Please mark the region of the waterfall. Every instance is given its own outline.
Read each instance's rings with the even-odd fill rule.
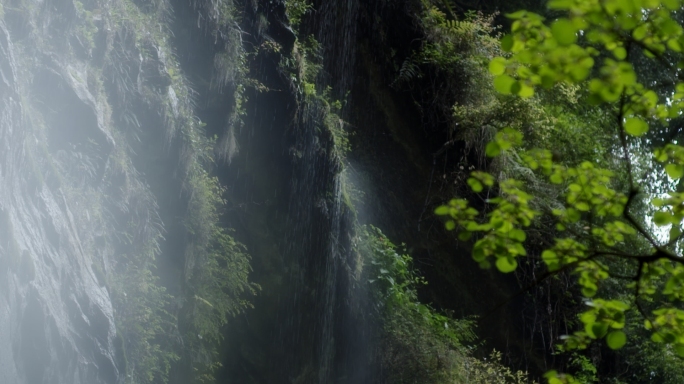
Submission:
[[[352,243],[356,232],[353,208],[343,201],[347,181],[342,140],[349,111],[344,105],[331,112],[331,103],[349,104],[354,79],[359,1],[316,2],[317,14],[301,28],[320,44],[321,70],[311,83],[315,97],[302,91],[305,81],[286,71],[284,61],[294,58],[297,44],[280,1],[135,1],[127,0],[47,1],[38,6],[19,0],[0,11],[0,82],[0,352],[0,381],[13,384],[194,383],[200,377],[216,377],[218,381],[249,383],[370,383],[374,336],[371,323],[364,315],[363,282],[357,281]],[[216,275],[232,280],[217,292],[211,290]],[[271,44],[276,49],[247,54],[246,48]]]
[[[17,61],[18,51],[5,23],[0,20],[0,144],[2,148],[0,162],[0,378],[3,383],[99,383],[116,384],[122,382],[123,378],[117,367],[113,310],[107,289],[98,278],[98,268],[106,267],[102,260],[103,254],[91,246],[98,235],[97,228],[84,236],[83,227],[89,225],[89,212],[84,210],[85,201],[73,200],[74,194],[50,187],[56,182],[54,174],[42,174],[40,168],[49,158],[37,157],[35,149],[40,138],[31,125],[32,111],[22,98],[24,89],[28,86],[24,70]],[[92,101],[92,96],[74,80],[57,72],[68,68],[56,63],[53,72],[60,88],[56,96],[70,100],[87,117],[102,117]]]

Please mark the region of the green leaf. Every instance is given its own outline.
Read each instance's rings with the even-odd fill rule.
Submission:
[[[575,205],[575,206],[577,210],[581,211],[586,212],[590,210],[590,207],[588,203],[584,202],[580,202]]]
[[[472,257],[475,261],[481,263],[485,260],[486,256],[481,246],[480,246],[476,243],[475,247],[473,248]]]
[[[666,7],[670,10],[675,11],[680,7],[680,1],[678,0],[663,0],[662,3]]]
[[[590,298],[595,296],[596,294],[596,289],[592,287],[583,287],[582,289],[581,287],[581,292],[584,297],[586,297]]]
[[[524,231],[520,229],[514,229],[510,231],[509,236],[511,238],[516,240],[520,242],[524,242],[526,239],[526,235]]]
[[[494,157],[498,156],[501,152],[501,149],[499,145],[494,141],[492,141],[487,144],[485,152],[488,157]]]
[[[669,212],[665,212],[659,211],[654,214],[653,219],[654,223],[659,226],[664,226],[670,224],[672,216]]]
[[[549,270],[550,271],[554,271],[560,269],[561,266],[560,261],[558,256],[554,251],[550,250],[546,250],[542,252],[542,259],[546,264]]]
[[[684,357],[684,344],[676,344],[674,347],[675,352],[676,352],[679,357]]]
[[[505,257],[498,257],[496,264],[497,269],[503,273],[509,273],[514,271],[517,267],[517,262],[513,257],[509,257],[503,256]]]
[[[596,322],[598,323],[594,323],[591,327],[591,332],[596,339],[601,338],[606,335],[608,328],[608,327],[605,323],[601,322]]]
[[[513,19],[520,19],[527,15],[529,13],[525,10],[520,10],[513,13],[511,13],[504,15],[508,18]]]
[[[497,91],[502,94],[510,94],[512,86],[518,82],[515,79],[508,75],[503,74],[495,78],[494,82],[494,86]]]
[[[514,40],[512,35],[505,35],[501,40],[501,46],[502,50],[506,52],[510,52],[514,44]]]
[[[619,60],[623,60],[626,58],[627,54],[627,52],[625,48],[623,47],[618,47],[613,50],[612,51],[613,55]]]
[[[494,75],[500,75],[504,74],[506,67],[507,62],[505,58],[501,57],[496,57],[490,61],[489,66],[489,72]]]
[[[581,213],[577,210],[572,208],[568,208],[566,211],[566,215],[569,222],[575,222],[579,221],[581,217]]]
[[[456,225],[454,221],[452,220],[450,220],[445,223],[445,228],[450,231],[454,229],[455,229]]]
[[[510,90],[510,92],[513,94],[519,94],[521,90],[522,86],[522,84],[520,81],[516,81],[511,85]]]
[[[608,347],[614,350],[620,349],[625,345],[627,340],[626,335],[623,331],[614,331],[607,334],[606,340]]]
[[[450,210],[448,206],[444,205],[437,207],[434,212],[437,215],[448,215]]]
[[[633,136],[640,136],[648,132],[648,124],[639,118],[633,117],[627,119],[624,125],[624,128],[627,133]]]
[[[558,372],[556,370],[552,370],[547,372],[542,376],[545,378],[553,378],[558,376]]]
[[[478,180],[474,178],[469,178],[467,181],[467,183],[471,188],[474,192],[478,193],[482,191],[483,190],[483,186],[481,182]]]
[[[529,98],[533,96],[534,94],[534,88],[527,85],[519,81],[515,84],[520,84],[520,89],[515,92],[517,94],[522,98]]]
[[[675,164],[668,164],[665,166],[665,170],[669,177],[673,179],[680,179],[684,174],[684,166]]]
[[[673,39],[671,39],[667,42],[667,46],[672,50],[676,52],[681,52],[682,48],[680,44],[677,40]]]
[[[558,43],[558,44],[566,46],[575,43],[577,39],[575,26],[569,19],[563,18],[554,22],[551,26],[551,33]]]

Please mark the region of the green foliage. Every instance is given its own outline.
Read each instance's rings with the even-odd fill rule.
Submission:
[[[297,116],[302,124],[315,124],[317,132],[326,132],[332,138],[334,151],[336,155],[343,159],[350,150],[349,135],[346,122],[340,117],[345,101],[339,100],[332,96],[333,92],[331,86],[321,87],[318,77],[322,68],[321,44],[310,34],[306,39],[297,41],[291,55],[282,55],[280,65],[280,69],[289,74],[289,78],[292,88],[297,90],[298,96],[300,96]]]
[[[286,13],[291,25],[296,28],[301,22],[303,17],[313,9],[313,5],[311,4],[309,0],[285,0]]]
[[[280,66],[283,71],[289,74],[290,80],[293,86],[297,88],[298,92],[302,94],[307,98],[316,96],[317,92],[316,88],[317,78],[322,68],[322,56],[320,43],[315,39],[313,35],[308,35],[306,38],[297,40],[290,56],[283,55],[281,58]]]
[[[192,237],[192,242],[186,253],[186,267],[185,276],[187,284],[186,302],[182,311],[181,319],[186,329],[184,351],[190,358],[197,382],[213,382],[213,372],[220,367],[218,349],[223,338],[220,330],[228,321],[230,316],[236,316],[252,306],[243,296],[256,294],[260,286],[249,282],[250,264],[250,256],[246,252],[245,246],[235,241],[226,229],[220,226],[219,220],[221,207],[226,204],[222,197],[224,190],[215,177],[211,177],[203,170],[198,170],[190,182],[194,189],[188,208],[187,228]]]
[[[463,99],[472,104],[489,103],[491,94],[484,89],[489,79],[481,66],[500,51],[497,40],[494,36],[496,28],[491,24],[495,15],[485,15],[475,12],[469,12],[460,20],[453,19],[453,15],[448,15],[439,8],[444,4],[440,1],[421,0],[421,13],[418,21],[425,35],[420,48],[396,65],[398,76],[392,84],[396,87],[408,83],[414,83],[423,77],[425,73],[434,70],[446,75],[443,80],[447,82],[441,91],[432,88],[433,97],[436,92],[440,97],[433,99],[442,99],[447,102],[437,105],[446,115],[450,115],[453,107],[452,100],[456,93],[460,93]]]
[[[491,383],[504,384],[534,384],[537,382],[530,380],[527,372],[519,371],[514,371],[504,365],[502,361],[502,356],[501,352],[495,350],[485,359],[478,359],[471,357],[466,358],[460,368],[463,376],[463,383],[472,384],[487,384]]]
[[[578,101],[584,90],[576,84],[558,84],[550,89],[537,92],[534,97],[522,98],[501,94],[491,87],[491,76],[487,68],[501,75],[506,67],[506,53],[500,48],[498,28],[493,25],[493,16],[470,11],[457,20],[443,12],[442,2],[424,1],[420,22],[426,35],[421,47],[397,67],[399,74],[393,86],[410,83],[414,89],[425,74],[439,74],[439,83],[424,90],[427,105],[436,105],[439,115],[434,118],[438,121],[447,121],[452,130],[448,132],[448,140],[464,140],[468,150],[474,150],[480,157],[480,163],[488,162],[482,149],[498,130],[510,127],[521,133],[525,139],[525,146],[550,145],[568,163],[603,153],[612,137],[606,129],[606,114],[599,111],[587,109]],[[505,78],[494,84],[502,90],[510,92],[511,80]],[[510,159],[490,163],[490,170],[494,170]]]
[[[585,384],[598,382],[597,369],[591,361],[586,357],[577,353],[573,353],[570,362],[570,366],[576,368],[577,372],[574,376],[581,383],[585,383]]]
[[[653,193],[668,187],[668,183],[650,184],[647,175],[656,169],[677,182],[684,174],[684,148],[678,145],[675,135],[666,136],[664,145],[654,151],[653,161],[645,160],[642,151],[649,143],[640,139],[657,127],[663,132],[673,131],[684,109],[679,70],[684,31],[675,12],[681,5],[679,1],[608,1],[552,0],[548,6],[560,17],[547,23],[542,16],[526,11],[520,11],[507,15],[512,21],[511,33],[500,40],[504,53],[489,61],[489,72],[494,75],[493,86],[501,95],[513,95],[529,100],[559,87],[580,86],[586,89],[586,101],[598,110],[614,114],[607,124],[598,119],[594,120],[600,132],[610,128],[619,132],[612,148],[602,148],[618,158],[612,162],[602,162],[603,153],[586,153],[573,164],[564,164],[555,159],[551,149],[538,149],[543,143],[522,132],[502,127],[485,149],[486,156],[511,159],[509,167],[525,167],[535,175],[520,179],[504,174],[498,177],[481,172],[473,173],[467,183],[476,194],[486,187],[495,189],[496,197],[486,200],[485,218],[464,199],[456,199],[436,209],[435,213],[446,217],[445,227],[449,230],[460,228],[463,241],[474,235],[473,257],[481,266],[488,267],[493,259],[499,271],[510,272],[516,269],[519,258],[529,256],[524,229],[543,219],[553,221],[554,244],[544,244],[543,249],[533,248],[552,276],[566,271],[573,273],[590,309],[580,315],[582,329],[564,337],[563,350],[584,349],[594,340],[604,339],[610,349],[622,349],[639,330],[649,333],[653,342],[662,344],[684,358],[684,313],[681,309],[684,262],[681,253],[682,222],[684,218],[684,194],[676,189],[656,197]],[[643,81],[635,68],[635,58],[661,68],[670,78],[660,83]],[[627,280],[619,296],[601,289],[606,280],[619,277]],[[551,371],[546,376],[550,384],[578,382],[570,376]],[[642,317],[645,325],[640,329],[628,329],[626,319],[631,310]],[[652,224],[669,228],[669,236],[664,236]]]
[[[369,281],[378,314],[381,318],[384,330],[381,342],[381,354],[380,359],[383,369],[389,375],[384,379],[389,383],[503,383],[520,384],[529,382],[526,373],[512,371],[501,364],[501,354],[495,351],[489,360],[480,360],[473,357],[463,345],[475,339],[471,320],[456,320],[419,301],[416,289],[428,283],[413,270],[411,256],[400,253],[400,248],[394,245],[378,228],[372,227],[360,227],[357,248],[365,265],[363,274]]]
[[[169,286],[170,296],[155,275],[155,257],[160,254],[161,226],[156,213],[158,207],[151,197],[136,207],[127,207],[131,227],[119,236],[126,240],[128,251],[118,262],[113,281],[118,330],[124,336],[128,375],[135,382],[167,382],[170,366],[176,363],[180,371],[188,369],[188,382],[212,382],[214,372],[220,366],[218,352],[221,342],[221,328],[234,316],[250,306],[245,299],[259,288],[248,281],[250,258],[244,246],[234,240],[221,217],[225,203],[223,186],[209,172],[215,165],[215,156],[230,160],[236,150],[233,132],[241,125],[244,112],[247,64],[236,6],[232,0],[191,2],[208,35],[212,35],[216,53],[210,88],[233,95],[234,104],[228,107],[229,118],[224,130],[218,139],[208,137],[201,122],[195,116],[191,89],[170,46],[169,31],[169,3],[162,1],[147,2],[143,7],[129,1],[119,2],[111,8],[113,26],[121,36],[129,36],[134,45],[116,44],[109,56],[106,69],[121,100],[115,100],[120,110],[136,110],[130,100],[142,100],[163,118],[166,143],[162,141],[160,146],[178,146],[179,164],[171,184],[164,184],[162,188],[172,189],[165,199],[187,205],[178,209],[182,218],[185,250],[180,250],[179,282]],[[139,59],[157,64],[162,82],[168,82],[162,92],[145,81],[134,85],[126,67],[127,60],[136,63]],[[133,201],[149,193],[148,188],[137,185],[137,175],[129,158],[135,155],[117,147],[122,153],[116,156],[128,185],[133,185]],[[140,127],[135,114],[122,116],[129,125]]]
[[[482,223],[478,221],[478,213],[475,209],[467,207],[467,201],[462,199],[452,199],[448,206],[438,207],[434,212],[439,215],[448,215],[451,219],[447,220],[446,225],[447,229],[454,229],[457,225],[465,229],[459,236],[466,241],[472,233],[482,233],[482,237],[476,241],[473,250],[473,259],[484,268],[489,268],[491,261],[494,257],[496,267],[503,272],[511,272],[515,270],[518,264],[516,258],[526,255],[523,244],[526,239],[526,234],[522,229],[530,225],[537,212],[530,208],[529,203],[531,196],[521,190],[522,182],[510,179],[500,183],[500,196],[490,199],[490,203],[496,206],[488,215],[489,220]]]
[[[152,274],[150,267],[143,268],[130,264],[119,271],[120,275],[113,283],[115,291],[112,299],[117,310],[117,331],[125,336],[124,348],[126,352],[128,374],[133,383],[154,383],[167,381],[171,364],[179,359],[167,336],[175,334],[176,324],[175,316],[167,311],[172,297],[160,285],[157,277]]]
[[[366,265],[364,273],[370,284],[378,312],[381,317],[385,332],[382,341],[382,351],[381,362],[389,373],[388,382],[397,383],[406,383],[413,382],[430,383],[445,382],[447,379],[457,377],[459,361],[464,353],[461,342],[473,340],[470,322],[455,320],[418,301],[417,290],[418,286],[426,284],[425,280],[414,272],[411,267],[412,260],[410,256],[398,253],[398,248],[376,227],[360,227],[359,250]]]
[[[630,367],[629,370],[631,378],[629,382],[647,382],[651,381],[672,384],[680,383],[684,378],[684,368],[681,363],[681,359],[675,352],[672,347],[664,344],[654,342],[647,337],[648,331],[643,328],[639,330],[639,326],[643,324],[643,320],[634,314],[628,317],[628,323],[626,326],[632,328],[637,334],[630,337],[629,341],[623,348],[618,351],[620,358],[624,360],[623,367]]]

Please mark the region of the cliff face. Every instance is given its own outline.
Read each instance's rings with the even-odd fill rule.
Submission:
[[[95,212],[88,212],[74,194],[87,191],[71,192],[65,184],[60,189],[57,173],[42,172],[48,167],[57,167],[75,160],[64,151],[90,141],[99,154],[76,152],[71,156],[81,155],[77,164],[90,169],[72,171],[85,180],[99,178],[115,143],[105,123],[107,116],[86,84],[85,61],[71,60],[47,50],[29,57],[26,44],[32,31],[27,20],[6,11],[5,22],[0,21],[0,100],[0,140],[2,144],[0,204],[1,287],[0,376],[6,383],[118,383],[122,377],[117,365],[113,309],[107,289],[98,278],[97,265],[102,266],[109,255],[94,245],[103,235],[97,225],[90,227],[97,220]],[[43,25],[46,33],[57,34],[59,27],[47,22]],[[34,112],[36,106],[44,112],[39,123]],[[64,161],[58,165],[46,163]]]
[[[285,73],[281,58],[291,55],[295,42],[281,3],[184,2],[76,1],[17,2],[2,2],[2,156],[2,264],[3,304],[1,374],[7,383],[192,382],[217,374],[263,382],[284,380],[327,381],[334,373],[337,326],[338,274],[349,238],[349,217],[341,207],[339,174],[342,166],[329,131],[318,120],[327,116],[324,104],[302,101],[301,81]],[[221,331],[229,316],[241,313],[247,305],[242,296],[257,287],[246,282],[250,257],[238,241],[248,244],[257,281],[264,292],[253,300],[256,308]],[[277,46],[277,50],[254,49],[247,63],[246,45]],[[291,62],[288,71],[301,70],[301,63]]]
[[[414,16],[418,2],[314,1],[298,26],[292,26],[283,1],[88,0],[2,0],[0,27],[0,375],[3,383],[190,383],[211,380],[246,383],[380,383],[376,341],[381,325],[372,319],[366,283],[360,279],[362,266],[354,249],[358,222],[380,225],[397,242],[405,241],[432,284],[421,294],[442,308],[456,310],[458,316],[484,312],[510,282],[496,282],[490,274],[479,271],[453,239],[445,238],[430,212],[452,188],[436,185],[434,154],[447,141],[446,128],[410,90],[392,87],[401,59],[410,55],[422,32]],[[499,320],[489,320],[492,329],[506,329]],[[459,162],[447,160],[439,166],[451,169]],[[506,338],[496,334],[492,339],[504,346]],[[462,147],[455,146],[456,157],[464,158]]]

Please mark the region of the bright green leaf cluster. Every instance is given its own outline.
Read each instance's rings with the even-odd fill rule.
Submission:
[[[669,198],[661,199],[654,199],[652,203],[657,207],[665,208],[666,209],[654,213],[653,221],[657,225],[662,226],[671,224],[678,225],[684,220],[684,193],[680,192],[668,192]]]
[[[486,147],[486,155],[490,157],[495,157],[511,149],[516,146],[519,146],[522,142],[522,134],[519,132],[511,128],[506,128],[496,133],[494,140],[488,143]]]
[[[564,348],[566,350],[580,349],[585,348],[591,340],[600,339],[606,337],[607,345],[612,349],[618,349],[624,346],[627,340],[625,334],[622,330],[625,326],[625,313],[630,307],[625,302],[618,300],[607,300],[597,299],[586,303],[591,308],[580,315],[580,319],[584,326],[584,330],[576,332],[572,335],[566,337]]]
[[[598,284],[601,280],[605,280],[609,277],[606,266],[599,262],[594,260],[586,261],[579,263],[574,272],[580,276],[578,280],[583,296],[588,297],[594,297],[598,290]]]
[[[527,255],[523,244],[526,239],[526,234],[521,228],[529,226],[534,218],[538,213],[529,206],[531,196],[522,189],[522,182],[510,179],[499,183],[500,195],[488,201],[496,207],[489,213],[487,222],[479,223],[476,219],[479,213],[474,208],[469,207],[466,200],[458,199],[452,200],[449,205],[440,206],[434,211],[438,215],[448,215],[451,219],[446,221],[445,226],[447,230],[453,230],[457,225],[465,229],[459,237],[463,240],[467,240],[472,233],[480,233],[484,235],[476,241],[473,250],[473,259],[479,263],[481,267],[488,268],[491,264],[490,260],[494,257],[496,267],[502,272],[506,273],[514,271],[517,267],[516,257]],[[494,180],[492,176],[482,172],[474,172],[472,180],[493,185]],[[470,184],[474,191],[478,190]]]
[[[502,38],[502,48],[512,54],[508,59],[501,57],[495,58],[490,66],[490,71],[493,75],[497,76],[494,81],[495,88],[502,94],[514,94],[524,97],[531,97],[534,93],[534,86],[552,87],[555,83],[566,81],[577,82],[585,80],[594,64],[593,56],[597,54],[596,50],[590,47],[584,48],[576,44],[579,30],[577,23],[570,19],[563,18],[555,21],[550,28],[544,25],[542,17],[531,12],[521,11],[507,16],[515,20],[512,25],[512,34]]]
[[[592,234],[602,240],[603,244],[612,247],[619,243],[623,242],[625,239],[625,235],[635,235],[637,230],[621,221],[607,222],[604,227],[597,227],[592,229]]]
[[[661,1],[628,1],[571,0],[567,1],[552,1],[549,5],[552,9],[568,11],[568,15],[553,21],[548,27],[541,16],[527,11],[522,11],[507,15],[513,20],[511,34],[502,39],[502,48],[510,53],[510,57],[497,57],[492,60],[489,67],[490,73],[495,74],[494,86],[501,94],[514,94],[524,97],[533,96],[535,87],[549,88],[558,83],[582,83],[593,73],[598,74],[590,79],[588,86],[591,96],[589,101],[593,103],[622,101],[622,116],[626,118],[623,127],[628,134],[639,137],[649,130],[648,119],[663,120],[681,115],[683,108],[684,85],[680,86],[671,103],[660,102],[658,95],[638,82],[636,72],[628,59],[630,47],[639,47],[646,56],[662,58],[667,51],[681,52],[684,44],[684,31],[673,16],[673,5],[679,6],[679,0]],[[601,51],[611,52],[612,58],[602,58]],[[585,41],[578,41],[578,36],[583,36]]]
[[[553,169],[553,164],[552,155],[551,151],[542,149],[533,149],[522,153],[520,156],[524,164],[526,164],[530,169],[535,170],[541,169],[544,174],[548,176],[550,175]]]
[[[549,384],[580,384],[581,382],[576,379],[572,376],[568,374],[563,373],[559,373],[554,370],[547,372],[544,376],[548,381]]]
[[[563,83],[586,89],[587,102],[616,113],[609,123],[619,129],[613,154],[621,153],[613,164],[620,175],[596,165],[593,161],[554,163],[552,153],[546,149],[510,150],[522,146],[522,135],[510,129],[500,131],[486,147],[487,156],[494,157],[506,152],[513,152],[506,160],[530,169],[535,176],[525,173],[525,182],[530,181],[529,190],[520,180],[495,180],[483,173],[473,174],[467,182],[475,193],[490,187],[499,197],[488,200],[487,215],[483,217],[464,200],[453,200],[449,206],[438,207],[436,213],[447,216],[445,226],[449,231],[461,226],[460,239],[465,240],[476,234],[472,257],[485,268],[493,261],[500,271],[509,272],[517,269],[518,257],[525,256],[526,227],[541,214],[534,209],[547,210],[557,229],[566,235],[541,251],[541,258],[551,274],[569,270],[575,275],[583,296],[591,299],[602,293],[598,285],[620,269],[619,276],[632,282],[623,286],[631,290],[619,300],[595,299],[589,302],[590,309],[581,315],[583,329],[566,338],[565,350],[586,348],[592,341],[605,338],[608,348],[618,349],[626,345],[625,314],[633,302],[643,317],[654,341],[671,345],[678,354],[684,356],[684,311],[674,308],[674,302],[684,301],[684,261],[680,261],[684,208],[684,192],[672,191],[651,202],[651,207],[642,207],[645,176],[639,177],[643,164],[636,152],[652,143],[649,131],[667,126],[684,114],[684,83],[681,73],[684,63],[680,58],[684,45],[684,28],[680,25],[682,0],[550,0],[549,6],[558,17],[547,22],[539,15],[524,10],[507,15],[512,21],[511,33],[501,40],[502,55],[489,61],[489,71],[494,77],[493,86],[500,94],[533,97],[537,88],[551,88]],[[655,151],[654,156],[670,179],[677,181],[684,177],[684,147],[672,142]],[[643,71],[636,71],[632,61],[644,62],[644,56],[671,75],[661,84],[644,79]],[[576,382],[575,378],[552,371],[546,377],[553,384]],[[651,223],[669,228],[669,240],[665,241],[659,233],[652,233]],[[531,203],[533,197],[524,190],[544,191],[546,199]],[[642,217],[652,206],[657,208],[651,219]]]
[[[676,180],[684,176],[684,147],[670,143],[661,148],[655,150],[654,155],[655,160],[661,163],[665,164],[665,170],[669,177]]]
[[[493,176],[485,172],[476,171],[471,173],[471,177],[467,181],[468,184],[474,192],[481,192],[483,189],[483,185],[491,188],[494,184],[495,180]]]
[[[684,266],[680,265],[679,264],[673,267],[669,262],[665,267],[668,272],[670,272],[670,276],[666,282],[664,287],[662,293],[667,296],[669,300],[673,301],[677,300],[684,301]]]
[[[552,247],[543,251],[541,255],[542,259],[545,263],[550,271],[557,271],[566,265],[575,263],[586,257],[587,247],[571,238],[565,238],[563,239],[556,239],[556,244]]]
[[[671,267],[671,262],[664,259],[653,262],[644,264],[641,269],[641,278],[638,284],[639,293],[646,295],[653,295],[657,293],[663,276],[667,275],[668,271]]]
[[[600,217],[609,216],[620,216],[623,212],[627,197],[611,188],[610,184],[613,173],[608,170],[596,168],[593,163],[585,161],[577,168],[567,168],[559,166],[553,167],[553,172],[549,178],[550,182],[556,184],[568,183],[566,201],[568,206],[566,210],[555,210],[554,214],[560,218],[562,223],[572,223],[578,221],[580,212],[592,212]]]
[[[454,220],[448,220],[444,223],[447,230],[452,230],[456,228],[456,223],[465,226],[472,222],[476,224],[475,219],[478,216],[479,212],[473,208],[468,206],[467,200],[463,199],[452,199],[449,203],[449,205],[443,205],[435,209],[435,214],[442,216],[449,216]],[[464,241],[466,236],[469,238],[470,232],[463,232]]]
[[[652,312],[656,316],[654,320],[647,319],[645,322],[645,328],[654,330],[652,337],[653,342],[672,344],[676,353],[680,356],[684,358],[684,311],[676,308],[662,308]]]

